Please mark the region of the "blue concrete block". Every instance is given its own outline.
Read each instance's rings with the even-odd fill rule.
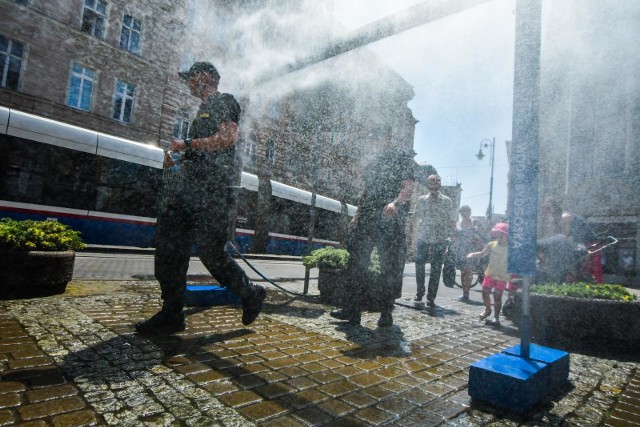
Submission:
[[[549,366],[545,363],[512,355],[497,353],[470,365],[468,394],[474,399],[519,413],[526,413],[531,409],[544,397],[549,393],[549,377],[550,371]]]
[[[185,292],[185,305],[190,306],[207,306],[233,304],[240,304],[240,298],[225,287],[217,285],[187,285]]]
[[[534,344],[530,344],[529,358],[536,361],[549,365],[550,371],[550,390],[560,386],[568,381],[570,365],[570,354],[564,351],[550,348]],[[517,345],[503,350],[504,354],[519,356],[521,353],[521,346]]]

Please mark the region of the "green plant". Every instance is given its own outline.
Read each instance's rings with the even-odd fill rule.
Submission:
[[[346,267],[349,257],[349,252],[344,249],[340,249],[332,247],[326,247],[312,251],[310,255],[303,257],[303,265],[308,268],[324,268],[341,269]],[[380,263],[377,248],[374,248],[371,255],[371,262],[369,266],[369,271],[375,274],[380,274]]]
[[[310,255],[304,256],[302,260],[305,267],[310,268],[327,268],[340,269],[346,267],[349,256],[349,252],[344,249],[340,249],[332,247],[325,247],[323,248],[312,251]]]
[[[18,221],[7,218],[3,218],[0,222],[0,251],[56,251],[77,250],[85,248],[86,246],[80,237],[80,232],[74,230],[63,224],[53,221],[40,221],[28,220]]]
[[[636,295],[628,292],[622,285],[602,284],[578,283],[567,284],[565,283],[562,284],[552,283],[550,284],[540,284],[531,286],[531,292],[541,294],[563,296],[582,298],[632,301],[637,299]]]

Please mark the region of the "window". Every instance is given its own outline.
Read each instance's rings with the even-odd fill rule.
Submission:
[[[83,17],[81,30],[90,34],[98,38],[103,38],[104,34],[104,25],[106,17],[106,2],[99,0],[84,0],[84,6]]]
[[[266,145],[265,156],[267,163],[273,165],[275,162],[275,143],[273,140],[269,140]]]
[[[250,164],[256,163],[255,162],[257,154],[257,142],[250,140],[245,140],[243,144],[243,156],[245,163]]]
[[[113,119],[127,123],[132,123],[132,116],[135,90],[135,86],[121,81],[117,81],[116,88],[114,96]]]
[[[188,136],[189,126],[190,125],[188,112],[186,109],[182,109],[177,112],[175,120],[174,128],[173,137],[179,139],[184,139]]]
[[[139,48],[141,29],[141,23],[139,20],[135,19],[129,15],[125,15],[123,20],[123,24],[120,39],[120,48],[127,50],[133,53],[139,53]]]
[[[18,89],[19,80],[22,63],[22,59],[24,50],[24,46],[20,43],[0,35],[0,86],[15,90]]]
[[[84,67],[76,63],[73,63],[71,73],[71,77],[67,100],[67,105],[86,111],[90,110],[92,90],[93,90],[95,71],[89,68]]]

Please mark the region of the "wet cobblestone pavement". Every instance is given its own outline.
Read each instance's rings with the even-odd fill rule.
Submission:
[[[472,405],[467,393],[468,365],[519,342],[519,332],[506,321],[497,329],[477,321],[480,303],[461,303],[448,296],[441,296],[434,312],[411,308],[414,304],[407,297],[394,310],[394,327],[377,329],[378,313],[364,313],[361,327],[346,326],[328,316],[329,307],[318,304],[313,296],[295,299],[271,290],[261,316],[249,328],[241,325],[241,308],[233,306],[188,309],[187,331],[173,336],[144,336],[133,333],[133,324],[159,310],[159,287],[155,281],[74,281],[64,295],[28,300],[0,301],[0,425],[59,426],[109,425],[126,426],[307,426],[312,425],[351,426],[394,425],[510,426],[523,425],[628,426],[640,424],[640,379],[637,361],[571,354],[570,383],[540,404],[532,413],[519,417],[476,402]]]

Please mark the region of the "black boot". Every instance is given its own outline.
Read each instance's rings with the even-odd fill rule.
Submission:
[[[349,320],[350,316],[348,312],[346,310],[342,309],[337,309],[339,310],[334,310],[330,312],[330,316],[337,319],[342,320]]]
[[[260,285],[253,285],[253,290],[250,294],[242,299],[242,305],[243,309],[242,322],[244,325],[248,325],[254,322],[254,321],[258,316],[261,310],[263,302],[266,296],[266,291],[264,287]]]
[[[353,310],[341,309],[339,310],[334,310],[330,312],[330,316],[331,316],[339,320],[348,321],[352,325],[360,325],[361,321],[361,316],[359,310]]]
[[[391,310],[383,310],[377,324],[378,324],[379,327],[389,327],[393,325],[393,321],[392,314]]]
[[[160,311],[147,320],[141,321],[135,324],[135,330],[140,333],[158,333],[163,334],[180,332],[185,330],[185,319],[184,314],[182,311],[174,313],[169,313],[164,311]]]

